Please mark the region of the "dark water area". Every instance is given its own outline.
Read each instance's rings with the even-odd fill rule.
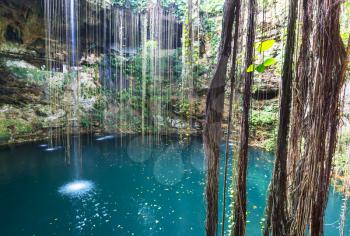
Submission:
[[[205,203],[204,192],[205,164],[203,160],[202,140],[195,137],[187,141],[181,141],[177,138],[164,137],[160,138],[149,136],[145,138],[137,136],[114,137],[116,136],[94,137],[81,137],[81,156],[72,148],[69,156],[64,148],[47,148],[44,142],[21,145],[0,151],[0,235],[121,235],[204,235]],[[271,175],[273,154],[250,148],[249,156],[248,185],[248,212],[247,235],[260,235],[267,189]],[[325,235],[339,235],[338,229],[342,203],[341,194],[331,192],[325,219]],[[347,222],[345,235],[350,235],[350,227]],[[223,168],[221,164],[220,177],[222,182]],[[350,219],[349,211],[346,218]]]

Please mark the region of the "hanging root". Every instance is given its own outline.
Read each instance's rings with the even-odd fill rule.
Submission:
[[[203,134],[205,157],[207,158],[208,166],[206,191],[207,205],[206,228],[206,234],[209,236],[217,235],[218,227],[218,185],[219,163],[221,132],[221,126],[224,104],[225,80],[227,69],[228,58],[229,58],[231,51],[231,46],[234,9],[233,0],[226,0],[224,7],[223,25],[220,45],[219,60],[212,80],[208,92],[206,104],[206,113],[205,124]]]
[[[224,236],[225,230],[225,226],[226,204],[227,182],[228,163],[229,155],[229,144],[232,126],[233,99],[235,90],[236,68],[236,63],[238,47],[238,42],[240,18],[240,12],[241,4],[240,0],[236,0],[235,3],[234,9],[235,26],[233,42],[232,59],[231,69],[230,74],[230,83],[231,81],[230,87],[229,110],[227,133],[225,151],[225,159],[224,176],[223,197],[222,212],[222,216],[221,235]]]
[[[249,122],[250,99],[251,97],[251,88],[253,76],[253,73],[245,72],[244,84],[243,101],[243,110],[241,122],[240,148],[239,151],[237,165],[238,169],[237,182],[237,186],[235,198],[234,211],[234,223],[232,233],[235,236],[245,236],[246,216],[246,183],[248,155]],[[254,47],[255,31],[255,14],[256,0],[249,0],[248,15],[248,22],[246,50],[245,65],[247,69],[253,62]]]
[[[272,234],[278,236],[287,234],[287,158],[286,160],[287,154],[288,136],[290,117],[291,92],[293,76],[293,62],[294,50],[296,38],[296,34],[295,30],[296,26],[298,4],[298,0],[290,0],[289,12],[288,29],[287,41],[285,49],[285,55],[283,67],[281,100],[280,105],[280,112],[278,133],[276,157],[272,181],[270,185],[270,190],[266,213],[266,222],[264,235],[269,235],[271,230]]]
[[[302,170],[297,174],[301,174],[298,181],[294,175],[294,188],[298,187],[297,194],[294,194],[292,201],[294,205],[290,233],[290,235],[305,235],[308,226],[311,236],[323,235],[323,217],[327,201],[332,159],[334,155],[339,121],[340,92],[344,82],[345,77],[342,73],[342,69],[344,65],[345,53],[339,32],[339,20],[340,6],[338,1],[334,0],[327,1],[319,0],[315,4],[316,10],[313,41],[313,46],[310,50],[314,59],[309,68],[313,68],[314,72],[311,78],[311,87],[307,92],[307,113],[305,114],[307,127],[305,134],[303,153],[299,154],[305,159]]]

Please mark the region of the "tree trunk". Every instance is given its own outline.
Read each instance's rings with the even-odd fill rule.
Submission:
[[[291,93],[293,74],[293,60],[296,34],[295,32],[297,16],[298,0],[290,0],[289,13],[287,41],[285,49],[285,55],[283,67],[282,82],[282,88],[280,104],[279,119],[279,125],[277,139],[277,143],[276,158],[270,192],[271,197],[268,198],[270,202],[267,212],[268,223],[271,223],[271,227],[272,235],[278,236],[287,234],[287,165],[287,152],[288,136],[290,117]],[[265,230],[270,231],[270,225],[266,225]],[[266,232],[265,235],[269,235]]]
[[[206,228],[206,234],[209,236],[217,235],[218,225],[218,183],[219,161],[221,133],[221,123],[224,104],[225,80],[227,69],[227,65],[231,50],[232,31],[234,11],[234,0],[225,0],[224,9],[223,24],[221,36],[220,49],[218,57],[218,63],[212,80],[209,89],[206,102],[206,115],[203,133],[204,146],[205,156],[207,160],[208,167],[206,191],[207,205]]]
[[[240,146],[238,160],[237,164],[238,168],[238,173],[237,186],[235,198],[234,211],[234,222],[232,234],[236,236],[245,236],[246,216],[246,185],[248,150],[249,126],[249,112],[250,108],[251,88],[253,76],[253,72],[245,72],[244,81],[243,106],[243,112],[241,122],[241,129]],[[248,9],[248,27],[247,32],[246,53],[245,66],[246,70],[253,62],[254,47],[255,33],[255,12],[256,0],[249,0]]]

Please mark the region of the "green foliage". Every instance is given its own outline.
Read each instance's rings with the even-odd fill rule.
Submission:
[[[246,72],[250,73],[254,71],[255,70],[259,73],[263,73],[267,67],[271,66],[277,63],[276,59],[272,57],[265,60],[261,63],[256,65],[255,64],[251,64],[247,69]],[[272,48],[275,42],[275,40],[271,39],[260,42],[256,45],[257,51],[260,53],[267,51]]]
[[[344,43],[346,43],[350,35],[350,33],[348,32],[344,32],[346,33],[342,33],[341,36],[342,39]]]
[[[348,154],[347,155],[348,148],[350,144],[350,130],[346,130],[341,132],[338,140],[337,147],[337,149],[334,160],[334,169],[335,173],[339,176],[349,175],[349,163],[350,165]]]
[[[260,140],[259,146],[268,151],[274,151],[276,146],[277,131],[278,115],[277,117],[278,111],[278,104],[273,104],[264,106],[262,110],[257,110],[253,109],[251,115],[250,123],[252,132],[252,135],[254,135],[256,140]]]
[[[119,7],[130,9],[137,12],[141,12],[145,10],[147,8],[149,1],[147,0],[112,0],[112,4]]]
[[[341,136],[339,138],[339,144],[341,144],[341,145],[346,147],[349,143],[350,145],[350,130],[348,131],[342,132]]]
[[[264,141],[262,145],[263,148],[267,151],[271,152],[275,151],[276,147],[276,143],[277,133],[275,132],[273,133],[268,137]]]
[[[203,12],[210,16],[214,16],[222,14],[223,10],[224,1],[222,0],[203,0],[205,1],[201,2],[200,8],[202,12]]]
[[[337,174],[338,175],[342,176],[343,175],[347,172],[349,166],[348,159],[349,159],[347,155],[344,153],[339,153],[335,156],[334,165],[334,169]]]
[[[275,58],[270,58],[266,59],[263,63],[264,66],[266,67],[276,64],[277,62]]]
[[[248,74],[249,72],[253,72],[255,69],[255,65],[253,64],[251,64],[247,69]]]
[[[10,138],[11,134],[11,128],[12,126],[15,130],[15,135],[18,134],[20,135],[29,134],[33,131],[33,128],[31,124],[21,119],[1,119],[0,122],[0,139],[6,138]]]
[[[185,0],[160,0],[159,2],[161,7],[165,10],[173,13],[176,17],[180,19],[184,19],[186,10],[187,8],[187,1]],[[123,8],[130,9],[136,12],[144,12],[147,8],[149,5],[150,1],[148,0],[112,0],[112,4],[115,6]]]
[[[184,100],[180,105],[180,114],[184,114],[186,116],[184,117],[189,117],[190,115],[190,105],[189,101]]]
[[[258,127],[270,128],[274,126],[277,122],[277,117],[275,112],[271,111],[264,110],[260,111],[254,110],[252,112],[251,123],[254,127]]]
[[[94,111],[92,116],[92,119],[98,121],[102,121],[104,117],[104,112],[106,108],[106,101],[100,100],[98,100],[98,101],[94,103],[94,108],[93,106]],[[101,92],[104,93],[109,93],[107,92]]]
[[[262,73],[266,71],[264,70],[271,65],[275,64],[276,62],[274,58],[269,58],[274,60],[273,64],[268,64],[272,62],[268,62],[266,66],[264,61],[263,63],[257,65],[253,64],[252,64],[247,68],[246,72],[250,73],[254,71],[255,69],[258,73]]]
[[[90,117],[88,116],[84,116],[80,118],[80,124],[82,128],[88,128],[92,126],[92,121]]]
[[[257,72],[262,73],[264,72],[266,67],[265,66],[264,64],[261,64],[257,66],[256,69]]]
[[[263,41],[259,43],[258,43],[256,47],[259,53],[265,52],[266,51],[270,49],[274,45],[275,41],[276,40],[270,39],[268,40]]]
[[[166,121],[163,117],[167,111],[169,106],[172,93],[171,88],[173,89],[180,84],[182,68],[181,57],[181,47],[167,53],[160,53],[160,57],[155,68],[153,55],[158,46],[158,41],[147,41],[143,51],[139,50],[135,55],[130,55],[126,57],[122,57],[113,54],[106,56],[107,61],[111,61],[112,75],[110,79],[114,81],[121,76],[120,72],[123,72],[122,76],[128,80],[130,87],[126,86],[122,89],[117,88],[103,89],[100,93],[106,100],[95,104],[94,111],[90,120],[88,117],[82,119],[82,127],[89,127],[91,122],[100,121],[106,128],[129,132],[140,132],[143,124],[145,132],[153,132],[158,128],[164,128]],[[196,73],[202,73],[203,67],[198,67]],[[160,76],[153,70],[161,71]],[[168,76],[169,68],[171,68],[171,76]],[[142,114],[144,114],[144,124],[142,121]],[[183,106],[184,111],[189,109]],[[179,90],[180,89],[176,89],[176,94]]]
[[[340,34],[342,39],[344,43],[344,46],[347,47],[350,35],[349,19],[350,13],[350,3],[349,1],[345,1],[342,5],[343,5],[341,14],[340,19]],[[350,61],[348,64],[348,71],[350,71]],[[350,78],[348,75],[347,77],[348,81]]]
[[[12,66],[11,65],[10,69],[13,74],[20,79],[26,80],[33,83],[38,83],[40,84],[44,82],[45,80],[46,72],[43,71],[39,69],[18,67]]]
[[[169,11],[174,13],[177,18],[184,20],[185,18],[186,13],[187,9],[187,0],[160,0],[160,4],[162,8]]]

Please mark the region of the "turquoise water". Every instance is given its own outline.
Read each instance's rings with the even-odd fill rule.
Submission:
[[[205,167],[203,162],[202,143],[200,138],[193,138],[188,141],[180,141],[176,138],[162,138],[148,137],[145,142],[141,137],[134,136],[122,137],[109,136],[105,137],[81,137],[81,158],[71,153],[70,164],[63,148],[47,149],[43,142],[23,145],[0,151],[0,235],[127,235],[204,235],[205,202],[203,192],[205,187],[204,183]],[[260,235],[260,231],[267,187],[271,176],[272,154],[251,148],[249,156],[248,197],[248,214],[247,235]],[[338,235],[339,218],[342,198],[339,194],[331,194],[326,214],[325,235]],[[347,223],[345,235],[350,235],[350,228]]]

